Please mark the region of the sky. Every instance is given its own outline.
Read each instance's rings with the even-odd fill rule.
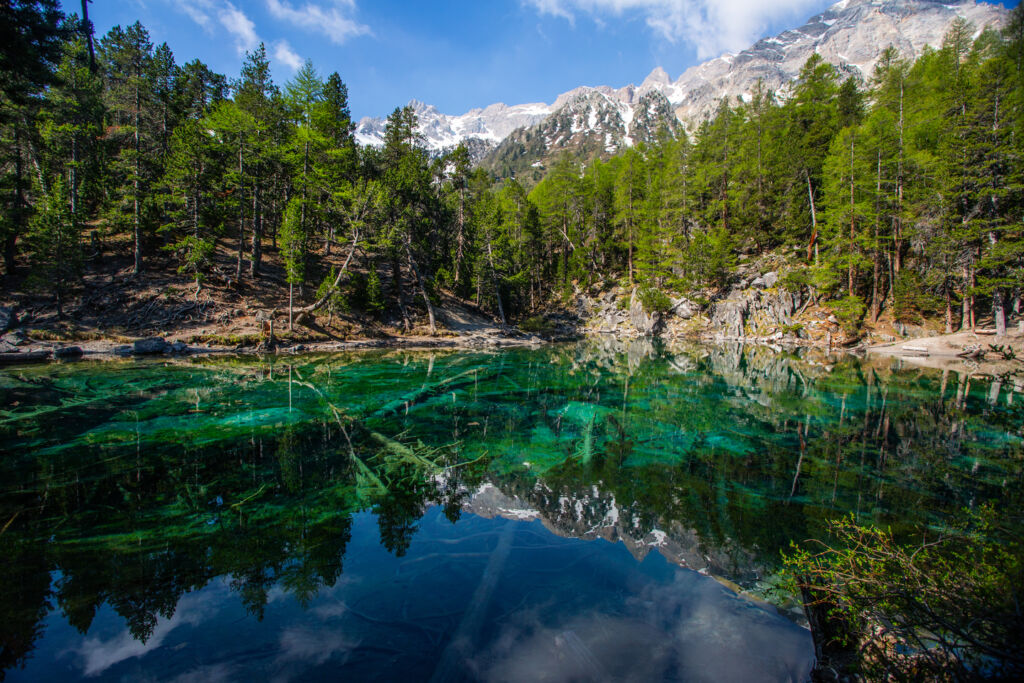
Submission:
[[[688,67],[726,52],[742,50],[758,39],[797,25],[831,5],[834,0],[157,0],[91,0],[89,14],[99,37],[115,25],[127,26],[137,20],[147,28],[154,44],[169,43],[179,65],[196,58],[232,78],[237,76],[246,51],[265,43],[276,83],[285,84],[307,58],[323,76],[337,70],[348,87],[353,118],[385,115],[414,98],[433,105],[446,114],[457,114],[493,103],[553,102],[559,94],[578,86],[639,84],[654,67],[662,66],[674,80]],[[80,12],[80,1],[62,0],[65,12]],[[1001,3],[1012,7],[1020,0]]]

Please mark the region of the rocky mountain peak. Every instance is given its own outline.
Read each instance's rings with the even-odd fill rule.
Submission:
[[[642,83],[640,87],[642,89],[652,89],[661,86],[666,86],[671,83],[671,79],[669,75],[662,67],[658,66],[652,70]]]
[[[650,138],[651,128],[674,127],[681,121],[692,126],[713,113],[722,97],[748,97],[759,79],[769,90],[783,91],[815,51],[846,74],[869,78],[882,51],[891,44],[906,58],[915,58],[926,45],[938,46],[953,20],[959,16],[971,21],[979,32],[987,25],[1000,26],[1008,14],[1003,6],[967,0],[842,0],[807,20],[802,26],[762,39],[739,53],[728,53],[688,69],[674,82],[662,67],[654,68],[638,87],[631,84],[621,88],[580,86],[558,96],[553,104],[533,103],[508,106],[500,102],[456,116],[444,115],[435,107],[413,99],[410,103],[419,117],[419,128],[429,149],[438,152],[472,140],[477,154],[492,148],[490,167],[509,169],[505,161],[496,161],[494,156],[517,159],[515,168],[544,168],[540,159],[566,144],[606,154]],[[365,118],[357,125],[357,139],[361,144],[378,145],[383,142],[384,120],[377,118]],[[663,120],[666,107],[670,121]],[[508,140],[507,150],[500,148]]]

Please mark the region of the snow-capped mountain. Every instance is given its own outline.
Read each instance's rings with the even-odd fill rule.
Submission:
[[[423,135],[426,147],[434,152],[454,147],[470,138],[474,138],[494,146],[518,128],[531,126],[544,120],[553,111],[549,105],[542,103],[532,103],[509,106],[499,102],[482,109],[478,108],[458,116],[452,116],[441,113],[436,107],[413,99],[409,104],[416,112],[419,123],[419,133]],[[377,146],[383,144],[385,125],[384,119],[365,117],[357,124],[356,138],[359,144]]]
[[[917,58],[925,44],[939,47],[954,18],[962,17],[972,22],[978,32],[986,26],[1000,27],[1008,14],[1002,6],[968,0],[945,2],[941,0],[841,0],[822,13],[811,18],[802,26],[759,41],[749,48],[735,54],[727,54],[688,69],[671,86],[674,90],[669,96],[681,121],[695,122],[713,112],[721,98],[748,95],[760,78],[768,89],[779,90],[797,76],[802,65],[815,52],[844,72],[869,79],[881,52],[890,45],[896,46],[903,58]]]
[[[818,53],[845,73],[869,79],[876,61],[885,48],[893,44],[904,58],[916,58],[925,45],[939,46],[953,19],[962,17],[972,22],[978,31],[986,26],[1001,27],[1008,13],[1002,6],[968,0],[841,0],[800,27],[761,40],[737,54],[727,54],[688,69],[675,81],[659,66],[639,86],[629,85],[622,88],[580,86],[557,97],[553,104],[533,103],[510,106],[500,103],[453,117],[439,112],[435,107],[416,101],[410,102],[419,117],[419,129],[429,150],[437,152],[468,142],[474,157],[499,174],[542,167],[544,158],[563,149],[572,148],[585,155],[608,154],[654,137],[664,128],[673,128],[681,122],[692,126],[714,111],[722,97],[747,97],[760,78],[768,89],[783,92],[812,53]],[[356,138],[363,145],[381,145],[385,123],[380,118],[365,118],[357,125]]]
[[[616,90],[605,87],[576,89],[559,97],[550,116],[534,126],[514,131],[480,162],[483,166],[500,176],[520,175],[531,166],[534,181],[539,179],[549,158],[567,150],[581,160],[608,155],[642,142],[651,142],[664,132],[674,135],[680,124],[659,82],[664,72],[657,69],[638,89],[632,85]]]

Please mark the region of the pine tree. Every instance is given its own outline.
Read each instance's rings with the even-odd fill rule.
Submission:
[[[110,130],[108,134],[115,142],[116,150],[113,164],[119,179],[118,195],[121,200],[110,217],[115,224],[119,224],[123,215],[128,214],[134,241],[134,274],[141,272],[143,265],[143,251],[150,227],[147,213],[150,185],[155,172],[152,154],[156,148],[159,139],[153,116],[155,92],[152,67],[153,49],[148,32],[137,22],[126,29],[116,26],[101,40],[100,49],[106,87],[105,91]]]
[[[62,176],[56,176],[49,184],[49,189],[42,197],[36,214],[32,220],[29,238],[33,252],[33,276],[36,282],[53,294],[58,317],[64,319],[64,304],[68,293],[80,273],[81,257],[80,226],[71,211],[69,191]]]
[[[247,53],[241,71],[241,77],[235,85],[235,104],[251,123],[248,133],[246,162],[247,172],[252,180],[250,184],[251,212],[250,277],[255,278],[259,277],[262,258],[262,243],[264,235],[264,186],[270,174],[271,156],[279,142],[280,123],[283,116],[279,90],[273,82],[265,47],[262,43],[254,50]]]

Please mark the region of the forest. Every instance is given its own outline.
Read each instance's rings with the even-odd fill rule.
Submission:
[[[1009,317],[1020,314],[1024,265],[1024,12],[1017,6],[1002,32],[956,20],[940,44],[912,61],[889,47],[871,75],[846,76],[815,54],[793,83],[777,93],[759,85],[750,97],[722,101],[713,117],[606,159],[559,158],[535,187],[475,169],[465,147],[431,155],[419,141],[414,110],[398,106],[389,117],[381,149],[356,144],[347,88],[340,73],[323,74],[308,60],[287,83],[276,84],[263,46],[247,53],[237,78],[215,73],[198,59],[179,66],[169,45],[156,45],[139,22],[95,37],[89,20],[61,13],[56,0],[5,3],[0,10],[4,49],[0,72],[0,237],[3,243],[3,291],[23,286],[48,300],[59,316],[84,287],[82,273],[113,261],[140,278],[155,270],[177,270],[200,299],[207,282],[232,287],[255,284],[287,290],[289,315],[323,312],[369,316],[408,330],[425,314],[431,333],[436,331],[434,307],[442,290],[471,301],[507,324],[564,305],[575,291],[614,284],[643,291],[645,307],[665,307],[671,294],[708,300],[731,284],[738,259],[774,253],[789,264],[779,286],[810,292],[853,326],[890,319],[939,321],[947,332],[987,322],[1003,334]]]

